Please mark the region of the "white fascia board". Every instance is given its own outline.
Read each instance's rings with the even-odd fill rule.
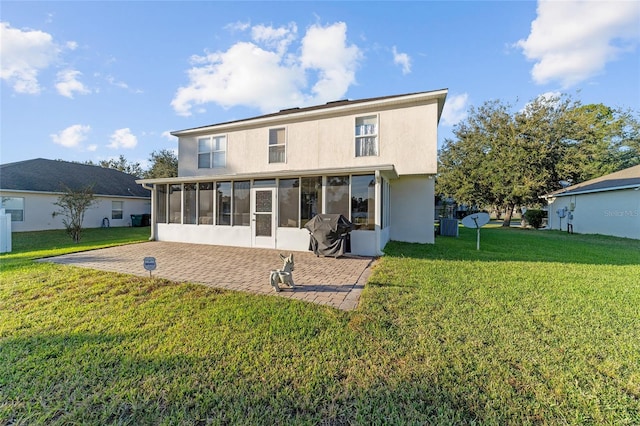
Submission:
[[[318,119],[339,115],[344,115],[356,113],[359,111],[367,111],[373,108],[386,108],[396,106],[410,106],[425,103],[429,101],[441,99],[438,103],[438,121],[439,121],[448,91],[447,89],[442,89],[437,91],[393,97],[365,102],[359,102],[351,104],[310,110],[285,114],[278,114],[266,117],[258,117],[254,119],[249,119],[217,124],[196,128],[170,132],[172,136],[180,137],[191,136],[195,135],[231,131],[249,127],[272,126],[301,120]]]
[[[566,192],[549,195],[552,197],[560,197],[577,195],[593,193],[613,191],[619,190],[632,189],[636,190],[640,189],[640,185],[636,184],[632,184],[634,185],[629,185],[614,187],[596,189],[580,191],[581,190],[570,192]],[[544,196],[540,198],[547,198]]]
[[[4,189],[0,189],[0,193],[21,194],[49,195],[59,196],[65,194],[65,192],[58,192],[40,191],[26,190]],[[104,198],[122,198],[127,200],[136,199],[145,200],[149,200],[150,196],[147,197],[139,196],[111,195],[112,194],[99,194],[95,193],[94,196]]]
[[[393,165],[382,165],[378,166],[370,166],[339,168],[304,170],[289,170],[236,174],[188,176],[168,178],[144,179],[136,180],[136,183],[143,185],[152,184],[169,184],[192,183],[218,181],[239,180],[262,179],[289,178],[324,175],[336,175],[353,174],[372,173],[379,171],[389,178],[396,179],[398,175]]]

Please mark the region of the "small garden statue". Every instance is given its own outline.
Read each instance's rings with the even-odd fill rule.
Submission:
[[[292,274],[293,269],[294,271],[294,261],[293,254],[286,256],[280,254],[280,258],[282,259],[284,263],[282,269],[270,271],[270,283],[278,293],[281,289],[279,284],[284,284],[291,288],[294,288],[294,284]]]

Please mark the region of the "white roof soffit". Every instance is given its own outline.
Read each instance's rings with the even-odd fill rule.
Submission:
[[[601,188],[579,191],[581,190],[569,191],[564,192],[543,196],[540,198],[553,197],[561,197],[570,196],[593,193],[604,192],[629,189],[640,190],[640,185],[636,184],[620,186],[615,187]]]
[[[230,131],[249,127],[266,126],[303,120],[334,116],[349,113],[358,113],[358,111],[369,111],[373,109],[380,109],[403,105],[414,105],[431,101],[438,101],[438,122],[442,113],[448,89],[443,89],[434,91],[406,95],[392,96],[387,98],[327,107],[305,111],[303,106],[300,112],[293,112],[285,114],[277,114],[223,123],[171,132],[172,136],[183,137],[218,132]]]
[[[381,165],[379,166],[370,166],[343,168],[322,169],[306,170],[276,171],[236,174],[213,175],[201,176],[188,176],[168,178],[146,179],[135,180],[139,184],[168,184],[191,183],[218,181],[262,179],[289,178],[312,176],[327,175],[362,174],[378,171],[388,179],[397,179],[398,175],[393,165]]]

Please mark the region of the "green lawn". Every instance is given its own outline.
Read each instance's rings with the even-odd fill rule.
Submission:
[[[494,228],[482,230],[481,251],[475,251],[475,231],[462,228],[459,238],[439,237],[433,246],[390,243],[374,270],[356,311],[346,312],[278,297],[250,295],[198,286],[34,262],[29,259],[80,249],[55,233],[14,234],[14,254],[0,255],[0,424],[568,424],[640,424],[640,241],[552,232]],[[148,229],[126,229],[116,236],[115,229],[87,233],[82,249],[147,239]]]

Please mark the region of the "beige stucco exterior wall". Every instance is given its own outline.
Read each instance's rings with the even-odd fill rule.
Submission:
[[[406,176],[390,182],[390,240],[420,243],[434,243],[434,224],[433,215],[435,178],[422,176]]]
[[[54,205],[60,195],[25,192],[3,191],[0,196],[24,198],[24,220],[20,222],[16,221],[12,222],[12,232],[34,231],[56,229],[64,229],[61,215],[52,216],[53,212],[60,209]],[[108,217],[111,227],[131,226],[131,214],[149,214],[151,210],[150,199],[136,199],[128,197],[114,197],[96,196],[97,203],[85,212],[84,226],[88,228],[100,227],[104,217]],[[123,219],[111,219],[112,207],[112,201],[123,201]]]
[[[640,190],[627,189],[621,190],[592,193],[569,196],[557,197],[553,203],[549,205],[549,227],[556,230],[560,229],[560,219],[556,211],[565,207],[570,211],[573,207],[573,229],[575,233],[611,235],[621,237],[640,239]],[[567,231],[567,217],[563,217],[561,222],[562,230]]]
[[[435,174],[437,166],[437,120],[438,108],[437,99],[426,104],[399,108],[361,110],[348,115],[303,119],[290,118],[253,128],[248,123],[243,127],[218,125],[214,131],[207,131],[179,139],[179,176],[211,176],[250,173],[341,168],[393,164],[399,175]],[[197,169],[197,137],[208,135],[227,135],[227,159],[225,168],[208,169]],[[370,115],[378,115],[379,156],[355,157],[355,118]],[[268,148],[269,128],[286,128],[287,140],[287,163],[268,164]]]

